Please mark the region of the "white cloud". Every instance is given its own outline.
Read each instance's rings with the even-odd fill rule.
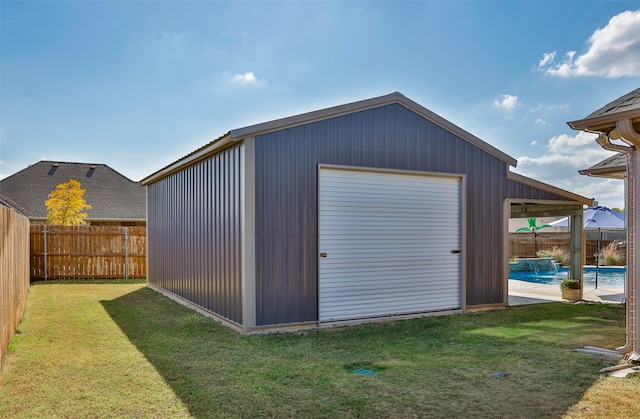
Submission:
[[[555,58],[556,53],[555,51],[551,53],[545,53],[542,58],[538,65],[538,67],[544,67],[549,64],[553,62]]]
[[[599,205],[610,207],[624,208],[624,181],[616,179],[602,179],[583,176],[585,179],[583,184],[577,185],[575,192],[583,196],[591,198],[595,198]]]
[[[523,156],[518,158],[518,166],[514,171],[524,175],[587,197],[597,199],[602,205],[624,207],[624,181],[594,178],[580,175],[577,170],[586,169],[610,156],[615,153],[603,149],[595,143],[596,135],[584,132],[580,132],[573,136],[564,134],[553,137],[547,142],[545,154],[538,157]]]
[[[233,84],[239,85],[252,86],[261,86],[265,84],[265,81],[257,78],[254,72],[246,72],[243,74],[236,74],[230,77],[229,82]]]
[[[542,125],[546,125],[547,123],[544,119],[540,118],[537,118],[535,122],[536,122],[536,124]]]
[[[594,142],[597,135],[581,131],[574,137],[564,134],[553,137],[549,140],[546,148],[548,152],[544,155],[540,157],[531,157],[523,156],[518,159],[519,164],[531,167],[538,167],[553,164],[561,164],[575,168],[583,169],[588,167],[613,154],[612,152],[603,149]]]
[[[541,104],[539,103],[536,107],[531,109],[532,112],[552,112],[568,110],[570,107],[568,104],[562,103],[555,105],[549,105]]]
[[[257,83],[257,80],[254,73],[252,72],[247,72],[243,74],[237,74],[233,76],[233,81],[243,83],[249,84],[253,83]]]
[[[500,99],[495,100],[493,105],[496,107],[504,109],[508,111],[510,111],[515,108],[515,107],[518,103],[518,98],[517,96],[507,95],[500,95]]]
[[[538,144],[536,140],[532,140],[534,141],[531,141],[529,145],[534,146]]]
[[[565,54],[562,62],[556,63],[555,58],[556,52],[545,53],[539,63],[538,68],[545,71],[549,74],[563,77],[580,76],[598,76],[612,78],[640,75],[640,10],[635,11],[626,11],[613,17],[604,28],[598,28],[591,36],[588,41],[590,45],[589,50],[585,53],[576,57],[576,51],[570,51]]]

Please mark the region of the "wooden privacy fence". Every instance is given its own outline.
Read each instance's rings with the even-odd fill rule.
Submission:
[[[16,330],[24,312],[29,286],[29,222],[28,218],[3,205],[0,205],[0,343],[0,366],[4,362],[5,354],[11,339]]]
[[[31,279],[71,279],[146,278],[146,227],[106,226],[73,226],[31,225]]]
[[[532,233],[509,233],[509,239],[510,257],[535,257],[536,250],[552,250],[554,246],[565,249],[568,253],[570,245],[570,233],[559,232],[557,233],[539,233],[536,238]],[[587,265],[595,265],[598,245],[598,240],[585,240],[585,256]],[[626,243],[620,243],[619,250],[623,255],[626,251]],[[613,240],[604,240],[599,243],[601,248],[609,244]]]

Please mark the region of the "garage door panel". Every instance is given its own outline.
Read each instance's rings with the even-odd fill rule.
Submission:
[[[460,309],[460,255],[450,251],[460,249],[461,226],[460,215],[460,179],[419,175],[353,171],[327,168],[321,168],[320,173],[320,194],[319,198],[320,252],[327,256],[320,258],[320,321],[329,321],[443,310]]]
[[[455,298],[447,297],[447,293],[437,296],[433,296],[439,298],[437,305],[434,305],[432,310],[425,311],[424,306],[423,299],[429,296],[418,296],[413,301],[409,301],[403,296],[399,296],[395,298],[388,297],[383,300],[377,301],[373,298],[366,303],[358,302],[354,302],[351,306],[349,312],[349,317],[341,317],[343,312],[343,306],[339,304],[333,307],[326,307],[326,313],[327,317],[343,320],[347,320],[359,318],[384,317],[382,316],[371,316],[373,309],[377,312],[385,313],[384,316],[390,316],[439,311],[457,310],[459,307],[459,303]]]
[[[369,293],[369,298],[362,302],[367,304],[376,299],[387,299],[396,294],[401,295],[404,302],[413,299],[422,299],[423,293],[416,293],[415,290],[417,283],[408,281],[400,285],[387,283],[381,284],[372,284],[367,290]],[[335,290],[340,292],[344,298],[350,300],[352,305],[358,302],[358,298],[364,294],[361,287],[347,286],[342,287],[338,286]],[[448,286],[440,286],[435,282],[430,288],[427,296],[433,296],[437,294],[446,295],[450,294]],[[411,296],[406,295],[407,291],[411,293]],[[337,304],[338,300],[337,298],[333,304]]]

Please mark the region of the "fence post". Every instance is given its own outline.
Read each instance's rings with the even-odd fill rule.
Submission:
[[[46,282],[48,279],[47,257],[47,225],[45,222],[44,227],[44,278]]]
[[[124,254],[125,267],[124,269],[125,279],[128,279],[128,228],[126,225],[124,228],[124,241],[125,239],[124,246]]]

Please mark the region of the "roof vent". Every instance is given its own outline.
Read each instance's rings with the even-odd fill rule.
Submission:
[[[53,175],[57,169],[59,165],[58,163],[53,163],[51,168],[50,169],[48,173],[48,175]]]
[[[88,171],[86,175],[87,178],[90,178],[93,174],[95,170],[96,166],[95,165],[91,165],[93,166],[90,166]]]

